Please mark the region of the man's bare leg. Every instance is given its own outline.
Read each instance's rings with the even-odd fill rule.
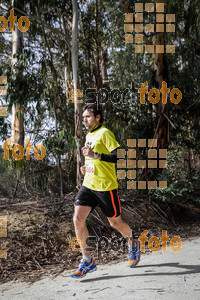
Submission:
[[[79,206],[75,206],[74,216],[73,218],[75,229],[77,239],[79,239],[80,240],[82,245],[80,245],[82,251],[82,255],[85,256],[89,256],[90,254],[86,249],[87,245],[86,244],[86,238],[89,237],[88,229],[87,228],[86,223],[86,219],[89,214],[91,210],[91,207],[89,206],[81,206],[77,205]]]
[[[86,240],[89,235],[85,222],[87,217],[91,210],[91,207],[87,206],[75,206],[74,218],[73,219],[75,227],[76,235],[77,239],[81,240],[81,245],[79,241],[83,257],[80,264],[79,265],[78,269],[72,272],[71,275],[74,278],[81,278],[87,274],[88,272],[92,272],[96,270],[97,269],[96,264],[94,260],[90,255],[90,254],[86,249]]]
[[[109,217],[107,218],[111,226],[116,229],[121,233],[124,238],[128,238],[128,247],[131,248],[132,246],[132,231],[129,225],[122,220],[121,217],[122,216],[119,216],[115,218],[109,218]]]
[[[133,243],[132,231],[128,224],[124,222],[121,218],[121,216],[119,216],[115,218],[108,218],[109,221],[112,227],[116,229],[122,234],[124,238],[128,238],[128,243],[129,253],[128,251],[129,257],[129,266],[132,268],[136,266],[139,263],[140,259],[140,241],[136,240],[134,241],[135,245],[131,244]]]

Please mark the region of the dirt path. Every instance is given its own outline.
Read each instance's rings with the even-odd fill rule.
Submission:
[[[196,237],[188,240],[182,240],[182,249],[178,252],[173,252],[169,246],[164,254],[161,250],[155,253],[151,253],[142,255],[140,264],[134,269],[129,268],[126,260],[116,264],[99,265],[97,271],[89,274],[80,280],[71,278],[69,271],[64,272],[55,278],[51,277],[47,277],[32,284],[17,282],[9,282],[0,286],[0,299],[38,300],[40,299],[57,300],[61,299],[74,300],[79,299],[83,300],[88,299],[122,299],[126,300],[141,299],[188,299],[193,300],[200,299],[200,238]]]

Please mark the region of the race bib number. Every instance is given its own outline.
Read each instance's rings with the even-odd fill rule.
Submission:
[[[86,173],[89,174],[94,174],[94,164],[87,164],[86,167]]]

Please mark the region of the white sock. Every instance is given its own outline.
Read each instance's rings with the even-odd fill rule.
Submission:
[[[133,249],[132,245],[129,245],[128,248],[129,251],[132,251]]]
[[[87,261],[89,263],[90,263],[92,259],[90,255],[83,255],[83,259]]]

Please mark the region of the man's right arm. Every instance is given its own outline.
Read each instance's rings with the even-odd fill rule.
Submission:
[[[85,165],[80,168],[82,174],[85,175],[86,171],[86,166]]]

